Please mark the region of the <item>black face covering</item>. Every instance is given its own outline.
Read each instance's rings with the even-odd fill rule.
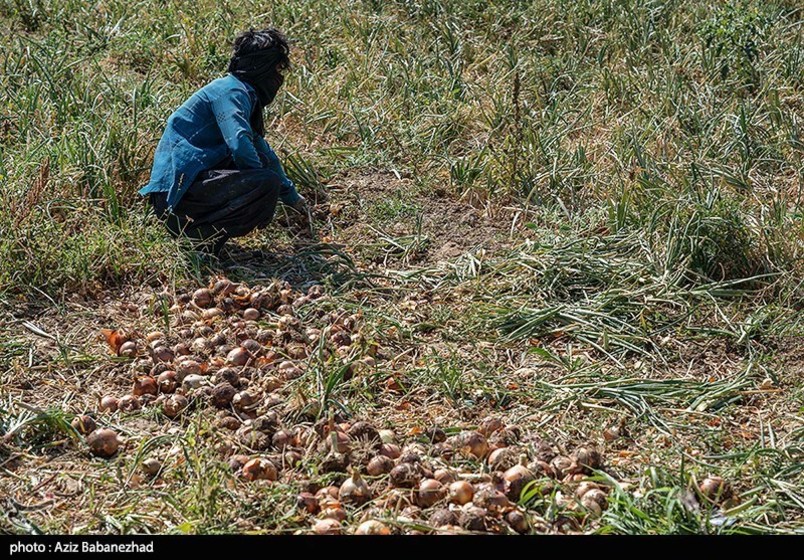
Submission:
[[[231,58],[228,71],[241,80],[253,86],[257,92],[259,104],[255,106],[250,119],[253,129],[260,135],[264,135],[263,108],[272,102],[283,82],[283,77],[276,68],[278,57],[276,52],[270,49],[264,49]]]

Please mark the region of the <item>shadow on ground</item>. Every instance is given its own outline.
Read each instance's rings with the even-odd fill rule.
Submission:
[[[277,279],[287,281],[294,289],[303,290],[314,284],[323,284],[330,288],[345,289],[371,285],[370,276],[358,270],[352,259],[340,245],[306,240],[279,247],[264,246],[256,248],[246,248],[234,242],[227,244],[219,259],[209,258],[204,262],[205,272],[212,274],[224,274],[230,279],[251,284],[262,283]]]

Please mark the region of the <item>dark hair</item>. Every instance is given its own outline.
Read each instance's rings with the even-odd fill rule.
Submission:
[[[249,29],[249,30],[241,33],[236,37],[233,43],[233,57],[245,55],[255,51],[266,49],[271,49],[275,51],[277,56],[276,70],[284,70],[288,68],[290,64],[289,55],[289,46],[287,38],[282,32],[275,28],[270,27],[262,30]]]

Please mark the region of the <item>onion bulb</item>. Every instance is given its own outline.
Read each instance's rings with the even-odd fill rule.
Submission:
[[[352,476],[345,481],[341,486],[338,493],[338,499],[345,503],[355,505],[360,505],[371,499],[371,491],[369,487],[361,477],[357,469],[353,469]]]
[[[699,489],[702,495],[709,500],[716,503],[719,503],[732,497],[733,492],[730,484],[722,478],[718,476],[708,476],[699,484]]]
[[[419,481],[420,477],[418,469],[415,465],[408,463],[400,463],[391,470],[389,474],[392,486],[399,488],[413,488]]]
[[[395,444],[391,443],[385,443],[381,445],[379,452],[380,454],[390,458],[391,459],[395,459],[399,458],[401,454],[401,450],[399,446]]]
[[[256,355],[262,352],[263,346],[257,341],[253,339],[246,339],[241,342],[240,346],[252,355]]]
[[[462,509],[458,517],[458,522],[462,528],[472,531],[484,531],[486,528],[486,519],[487,511],[483,508],[471,505],[468,505]]]
[[[456,524],[457,522],[457,515],[452,511],[445,508],[437,508],[431,512],[428,518],[428,522],[431,526],[436,528]]]
[[[507,524],[516,532],[520,534],[526,533],[529,529],[529,524],[525,515],[521,512],[515,509],[508,512],[504,518]]]
[[[511,505],[510,501],[505,494],[495,488],[493,484],[489,483],[485,483],[478,488],[473,497],[473,504],[490,511],[497,512],[503,510]]]
[[[396,443],[394,431],[387,429],[379,430],[378,434],[382,442],[386,444],[392,444]]]
[[[448,492],[450,502],[459,505],[463,505],[472,501],[474,494],[474,487],[468,481],[460,480],[449,485]]]
[[[492,471],[504,471],[520,463],[521,449],[514,447],[500,447],[492,451],[487,458],[488,465]]]
[[[229,295],[235,291],[236,285],[228,279],[224,278],[221,278],[214,283],[212,290],[215,294]]]
[[[243,411],[255,408],[259,401],[259,396],[247,390],[235,394],[232,400],[232,403],[236,409]]]
[[[242,471],[243,478],[248,481],[263,480],[276,481],[278,477],[278,473],[274,464],[269,460],[265,458],[255,458],[250,460],[243,466]]]
[[[434,479],[426,479],[421,481],[419,487],[417,504],[424,509],[432,506],[442,500],[446,492],[443,485],[438,481]]]
[[[121,356],[131,358],[135,357],[137,354],[137,344],[133,341],[128,341],[123,343],[120,347],[118,351],[118,355]]]
[[[457,448],[461,450],[464,454],[470,455],[478,459],[483,459],[487,454],[489,449],[487,440],[481,433],[474,431],[465,432],[457,436]]]
[[[72,428],[82,435],[86,435],[90,433],[96,429],[97,425],[95,421],[91,416],[87,415],[76,415],[71,422]]]
[[[434,471],[433,476],[434,479],[438,480],[441,484],[446,486],[450,484],[455,481],[455,477],[451,471],[447,469],[442,468]]]
[[[322,511],[320,515],[324,518],[334,519],[338,521],[346,521],[347,515],[342,505],[338,500],[332,499],[325,499],[320,503]]]
[[[158,340],[164,339],[165,336],[163,332],[159,331],[155,331],[148,333],[146,337],[146,342],[151,343]]]
[[[148,458],[142,462],[141,467],[142,471],[149,477],[154,477],[160,472],[162,468],[162,464],[158,459],[152,458]]]
[[[514,466],[505,471],[503,478],[505,481],[505,492],[507,497],[514,501],[518,501],[523,491],[529,484],[535,480],[535,475],[524,465],[527,461],[527,457],[523,455],[520,464]]]
[[[177,375],[175,371],[168,370],[161,373],[156,379],[158,386],[160,392],[169,394],[175,392],[177,385]]]
[[[338,451],[338,434],[340,433],[333,430],[330,434],[329,452],[324,458],[321,464],[321,469],[325,472],[343,472],[349,464],[350,460],[348,455]]]
[[[390,529],[384,524],[375,520],[368,520],[359,525],[354,535],[390,535],[391,533]]]
[[[175,352],[166,346],[158,346],[153,349],[152,356],[155,362],[164,363],[169,363],[173,361],[175,357]]]
[[[393,460],[386,456],[382,455],[379,455],[372,458],[367,465],[367,473],[371,476],[380,476],[388,473],[393,469],[394,465]]]
[[[477,431],[486,437],[488,437],[492,434],[504,428],[504,424],[500,418],[494,417],[486,417],[481,423]]]
[[[183,381],[183,379],[189,375],[199,375],[203,374],[201,366],[197,361],[190,359],[184,359],[179,362],[176,371],[177,377],[179,381]]]
[[[550,462],[550,466],[557,479],[562,479],[573,471],[575,464],[569,457],[558,455]]]
[[[319,502],[314,495],[308,492],[302,492],[297,496],[296,503],[297,508],[310,514],[316,514],[320,509]]]
[[[174,394],[166,399],[163,405],[163,411],[166,416],[172,419],[177,417],[189,404],[188,400],[184,395]]]
[[[246,308],[243,313],[243,319],[247,321],[255,321],[259,319],[260,315],[259,309],[251,308]]]
[[[103,396],[100,402],[99,409],[102,411],[114,412],[118,410],[119,401],[116,397],[112,396]]]
[[[87,443],[92,454],[100,457],[107,458],[112,457],[118,450],[121,442],[118,435],[113,430],[106,428],[101,428],[93,431],[87,437]]]
[[[158,391],[158,386],[156,380],[152,377],[148,376],[144,376],[136,379],[134,382],[132,390],[132,394],[136,396],[141,396],[145,394],[156,395]]]
[[[213,300],[213,296],[211,290],[204,288],[202,288],[195,291],[192,296],[192,300],[194,304],[201,308],[207,308],[212,304]]]
[[[339,488],[336,486],[327,486],[318,490],[315,495],[317,499],[321,502],[326,499],[330,499],[337,500],[338,498]]]
[[[575,495],[578,499],[582,498],[584,494],[585,494],[591,490],[596,489],[600,489],[599,485],[593,482],[589,481],[582,481],[578,486],[576,490]]]
[[[593,517],[599,517],[604,509],[605,510],[607,506],[607,500],[606,495],[601,489],[592,489],[583,494],[580,500],[582,506],[589,511]]]
[[[136,396],[132,395],[125,395],[119,399],[118,406],[119,410],[126,412],[130,412],[141,409],[141,404],[139,400]]]
[[[594,470],[599,469],[602,465],[601,455],[595,447],[587,446],[581,446],[574,450],[570,457],[585,473],[589,474]]]
[[[316,521],[313,527],[314,532],[319,535],[337,535],[341,533],[341,524],[337,519],[326,518]]]
[[[237,391],[229,382],[222,382],[215,386],[212,390],[210,397],[210,402],[217,408],[225,408],[230,405]]]
[[[247,364],[250,358],[249,352],[245,348],[239,347],[231,350],[227,355],[226,360],[227,364],[238,366],[243,366]]]

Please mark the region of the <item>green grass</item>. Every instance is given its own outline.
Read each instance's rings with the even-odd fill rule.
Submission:
[[[103,361],[88,339],[96,333],[56,332],[58,351],[48,354],[25,339],[20,319],[50,313],[66,331],[79,314],[94,329],[114,317],[98,304],[111,294],[203,283],[211,267],[166,235],[136,192],[145,182],[166,117],[198,87],[223,73],[233,35],[250,26],[277,25],[293,40],[293,69],[266,117],[268,139],[305,196],[344,204],[344,218],[329,219],[326,232],[337,242],[301,245],[275,227],[242,242],[275,253],[257,276],[248,266],[227,271],[232,279],[321,282],[333,296],[327,305],[365,312],[367,332],[387,354],[372,374],[345,381],[341,366],[314,355],[297,391],[317,412],[380,413],[387,403],[380,387],[387,374],[399,379],[403,397],[454,414],[450,423],[473,423],[476,410],[506,411],[567,442],[596,437],[612,422],[628,421],[642,462],[618,467],[631,487],[612,493],[609,508],[593,530],[604,533],[802,532],[803,509],[800,429],[803,389],[795,347],[801,343],[804,144],[804,10],[796,0],[552,0],[483,2],[479,0],[309,1],[148,1],[0,0],[0,248],[0,438],[0,463],[17,453],[43,454],[50,441],[69,448],[68,401],[32,412],[12,402],[31,374],[52,367],[89,380]],[[68,517],[0,523],[0,531],[149,532],[291,531],[297,526],[287,510],[288,488],[232,489],[228,473],[205,444],[213,433],[200,416],[170,442],[156,439],[140,446],[177,446],[184,458],[168,490],[144,487],[110,492],[135,470],[135,454],[92,473],[91,521],[75,527]],[[486,209],[509,243],[440,262],[427,259],[444,241],[427,228],[436,200]],[[715,471],[734,480],[743,505],[731,512],[691,510],[684,499],[691,480]],[[406,177],[405,187],[358,182],[363,177]],[[546,497],[541,512],[548,519],[570,514]],[[758,390],[767,377],[779,393]],[[757,437],[739,440],[740,428]]]

